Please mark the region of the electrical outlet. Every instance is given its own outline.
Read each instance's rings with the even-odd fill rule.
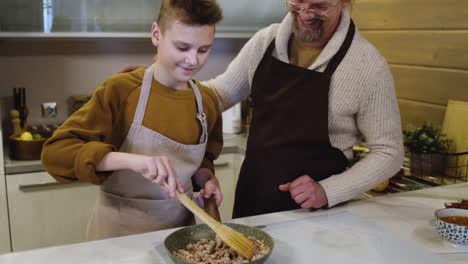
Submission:
[[[41,105],[42,113],[42,117],[45,118],[53,118],[57,116],[57,106],[56,102],[49,102],[45,103],[42,103]]]

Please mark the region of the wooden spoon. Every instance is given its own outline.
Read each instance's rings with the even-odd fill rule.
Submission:
[[[221,240],[229,246],[240,255],[249,260],[253,257],[253,253],[256,248],[255,244],[249,239],[241,233],[234,229],[219,222],[214,219],[209,215],[202,209],[190,198],[184,193],[180,193],[176,191],[176,196],[181,203],[202,221],[210,227],[218,236]],[[169,186],[166,181],[163,182],[164,186],[169,189]]]

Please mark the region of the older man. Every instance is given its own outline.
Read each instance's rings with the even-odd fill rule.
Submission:
[[[380,183],[395,174],[402,165],[403,153],[400,118],[392,76],[385,60],[371,44],[366,41],[355,27],[346,8],[350,0],[291,0],[285,2],[290,11],[280,24],[273,24],[257,32],[246,44],[224,73],[206,84],[215,90],[222,104],[221,108],[226,109],[251,95],[253,102],[253,116],[247,146],[246,154],[237,185],[234,212],[234,218],[299,208],[313,208],[330,207],[348,200]],[[365,141],[370,150],[369,154],[352,167],[348,168],[348,160],[352,158],[352,148],[360,139]]]

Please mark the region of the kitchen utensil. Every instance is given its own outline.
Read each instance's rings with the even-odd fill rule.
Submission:
[[[204,208],[205,212],[206,212],[217,221],[221,222],[221,219],[218,207],[216,203],[216,199],[215,199],[214,195],[212,195],[207,199],[204,198]]]
[[[176,196],[183,205],[198,217],[201,221],[205,223],[218,235],[220,239],[233,249],[240,255],[250,260],[252,257],[253,253],[256,248],[255,244],[241,233],[230,227],[222,224],[214,219],[204,211],[190,198],[186,194],[182,193],[176,192]],[[164,185],[167,189],[169,186],[165,180]]]
[[[20,89],[20,99],[21,97],[20,113],[21,119],[20,117],[21,122],[20,125],[23,130],[26,129],[27,125],[27,119],[29,111],[26,105],[26,91],[24,87],[23,87],[21,88]]]
[[[14,109],[12,110],[10,110],[10,117],[12,124],[13,132],[11,136],[15,138],[20,136],[22,132],[22,130],[20,126],[20,117],[19,119],[20,114],[19,114],[18,110]]]
[[[191,243],[195,243],[202,239],[214,240],[216,235],[206,224],[201,224],[197,225],[194,225],[180,229],[170,234],[164,241],[164,245],[169,254],[170,257],[174,263],[179,264],[190,264],[174,256],[172,252],[182,249],[186,249],[187,245]],[[224,224],[246,236],[252,236],[259,240],[261,240],[272,249],[268,254],[261,258],[247,263],[252,264],[259,264],[263,263],[267,260],[274,248],[274,242],[271,236],[266,232],[260,229],[254,227],[238,224],[226,223]]]
[[[14,88],[13,91],[14,103],[14,107],[19,113],[20,127],[23,131],[27,126],[26,122],[28,114],[28,110],[26,104],[26,92],[24,87],[19,87],[21,88]]]

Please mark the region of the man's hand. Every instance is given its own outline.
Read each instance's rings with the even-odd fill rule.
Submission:
[[[308,175],[304,175],[289,183],[278,186],[280,190],[285,192],[289,191],[292,198],[303,208],[320,208],[328,204],[328,200],[325,192],[322,186],[314,180]]]
[[[130,72],[135,70],[139,68],[148,68],[148,65],[128,65],[126,66],[117,72],[117,74]],[[158,54],[154,55],[153,60],[155,63],[157,60],[157,55]]]
[[[145,65],[128,65],[118,71],[117,74],[131,72],[139,68],[146,68],[149,66]]]

